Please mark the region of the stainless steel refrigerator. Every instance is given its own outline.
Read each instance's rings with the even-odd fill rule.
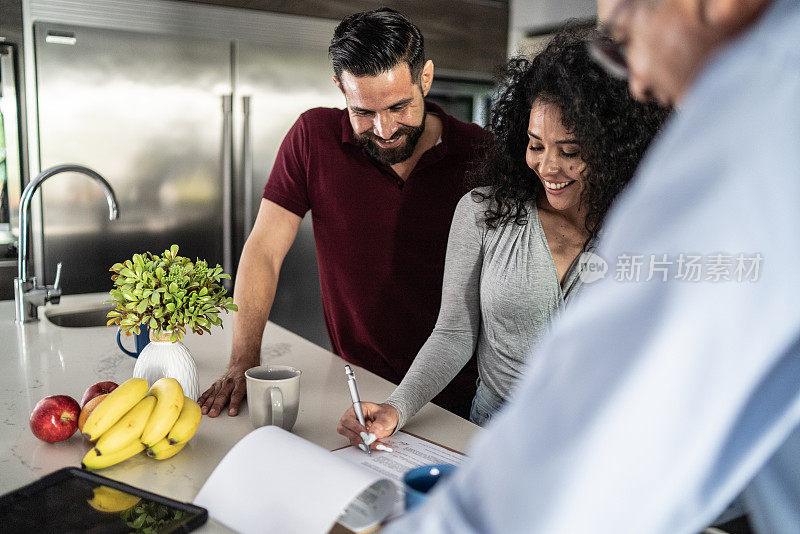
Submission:
[[[63,262],[62,284],[66,294],[110,289],[109,266],[142,250],[161,251],[173,243],[179,244],[183,255],[208,259],[234,274],[241,247],[257,214],[263,188],[283,136],[302,111],[315,106],[343,106],[343,98],[332,82],[325,43],[332,33],[336,21],[310,20],[311,27],[328,35],[327,39],[308,39],[300,32],[292,39],[285,30],[275,34],[274,42],[257,42],[40,22],[34,23],[39,137],[41,168],[65,162],[83,163],[103,174],[116,190],[120,205],[120,220],[108,222],[101,191],[82,175],[61,176],[43,185],[43,239],[45,273],[53,273],[57,262]],[[310,216],[306,218],[281,273],[281,286],[271,318],[323,346],[329,346],[322,314]]]

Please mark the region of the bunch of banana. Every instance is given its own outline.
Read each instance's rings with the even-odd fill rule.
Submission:
[[[89,469],[99,469],[113,465],[133,456],[148,448],[148,455],[157,459],[166,459],[180,451],[194,434],[199,426],[201,418],[200,406],[193,400],[184,396],[181,386],[175,378],[161,378],[148,389],[146,379],[132,378],[122,384],[101,401],[86,420],[83,430],[84,436],[91,441],[96,441],[95,446],[84,456],[82,466]]]

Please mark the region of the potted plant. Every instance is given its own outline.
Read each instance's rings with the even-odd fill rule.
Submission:
[[[132,259],[112,265],[114,287],[109,293],[116,308],[108,313],[108,325],[118,325],[122,333],[138,335],[144,325],[149,328],[151,341],[142,351],[137,360],[133,376],[147,379],[150,384],[165,376],[176,378],[180,382],[186,396],[196,400],[200,394],[195,361],[181,341],[188,330],[198,334],[209,333],[212,326],[221,326],[220,311],[238,311],[237,307],[221,285],[222,280],[231,277],[218,265],[212,268],[203,259],[192,262],[189,258],[178,256],[179,245],[173,245],[160,256],[151,253],[135,254]]]

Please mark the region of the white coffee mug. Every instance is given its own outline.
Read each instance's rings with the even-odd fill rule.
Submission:
[[[250,420],[255,428],[268,425],[276,425],[290,432],[296,421],[299,409],[299,383],[301,371],[291,366],[279,365],[264,365],[248,369],[245,374],[247,386],[247,399]]]

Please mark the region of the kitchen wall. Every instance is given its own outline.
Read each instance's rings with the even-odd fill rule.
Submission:
[[[581,21],[592,21],[596,19],[597,13],[596,0],[509,0],[509,21],[508,54],[512,55],[529,52],[540,44],[540,40],[535,35],[549,32],[555,27],[570,19],[577,19]]]

